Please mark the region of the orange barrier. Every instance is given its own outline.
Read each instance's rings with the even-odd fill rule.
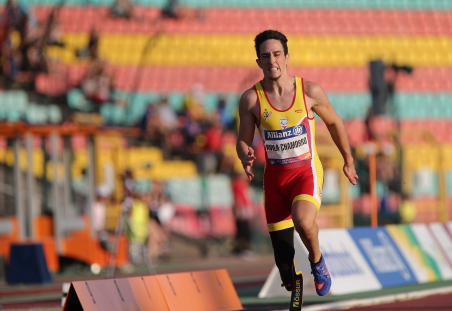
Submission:
[[[89,311],[94,310],[143,310],[194,311],[243,310],[242,306],[228,273],[225,269],[217,270],[167,274],[151,276],[116,279],[72,282],[62,311],[81,310]]]
[[[42,215],[34,218],[33,223],[34,221],[34,231],[33,236],[38,239],[49,237],[53,237],[53,224],[52,217],[48,215]]]
[[[102,268],[108,265],[110,257],[110,252],[106,251],[100,246],[99,239],[94,237],[73,236],[62,239],[63,247],[62,254],[67,257],[73,258],[89,264],[98,263]],[[121,235],[119,239],[116,261],[116,266],[120,267],[128,263],[128,244],[125,236]]]
[[[106,251],[100,246],[98,237],[90,237],[90,223],[88,215],[82,215],[85,224],[83,229],[71,232],[67,237],[62,238],[63,249],[61,255],[79,260],[88,264],[98,263],[102,268],[108,265],[110,257],[110,252]],[[52,217],[47,215],[35,217],[34,222],[35,227],[34,238],[38,241],[42,242],[49,270],[54,272],[59,270],[58,256],[55,243],[53,236],[53,224]],[[122,235],[119,239],[117,254],[116,265],[120,267],[128,263],[127,239]]]

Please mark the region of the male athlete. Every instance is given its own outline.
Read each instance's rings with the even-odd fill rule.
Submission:
[[[266,30],[255,37],[255,45],[257,56],[256,62],[263,72],[264,78],[242,94],[239,105],[240,126],[236,150],[249,180],[254,176],[250,169],[255,159],[254,150],[251,148],[256,125],[263,140],[266,154],[266,165],[264,175],[264,189],[266,217],[274,251],[275,259],[283,284],[288,291],[292,290],[294,275],[293,259],[295,252],[293,238],[294,226],[309,253],[309,258],[318,296],[326,295],[331,286],[331,279],[319,247],[318,233],[319,229],[315,219],[321,204],[321,196],[323,184],[323,169],[315,147],[314,111],[324,121],[344,160],[343,172],[354,186],[358,177],[355,170],[345,129],[341,120],[332,107],[323,89],[317,84],[288,74],[287,69],[289,58],[286,36],[275,30]]]

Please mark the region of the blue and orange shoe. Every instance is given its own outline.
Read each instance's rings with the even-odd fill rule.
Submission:
[[[329,272],[327,268],[322,254],[319,262],[315,264],[311,263],[311,272],[314,276],[314,280],[317,294],[320,296],[327,294],[330,289],[331,285],[331,278]]]

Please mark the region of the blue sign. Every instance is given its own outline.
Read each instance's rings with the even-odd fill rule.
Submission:
[[[382,228],[357,228],[349,229],[348,231],[371,268],[383,287],[389,287],[417,283],[416,278],[394,242],[385,228],[381,227]]]

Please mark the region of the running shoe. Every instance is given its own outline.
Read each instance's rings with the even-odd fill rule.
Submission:
[[[327,294],[330,289],[331,285],[331,278],[329,272],[327,268],[322,254],[319,262],[315,264],[311,263],[311,272],[314,276],[314,280],[317,294],[320,296]]]

